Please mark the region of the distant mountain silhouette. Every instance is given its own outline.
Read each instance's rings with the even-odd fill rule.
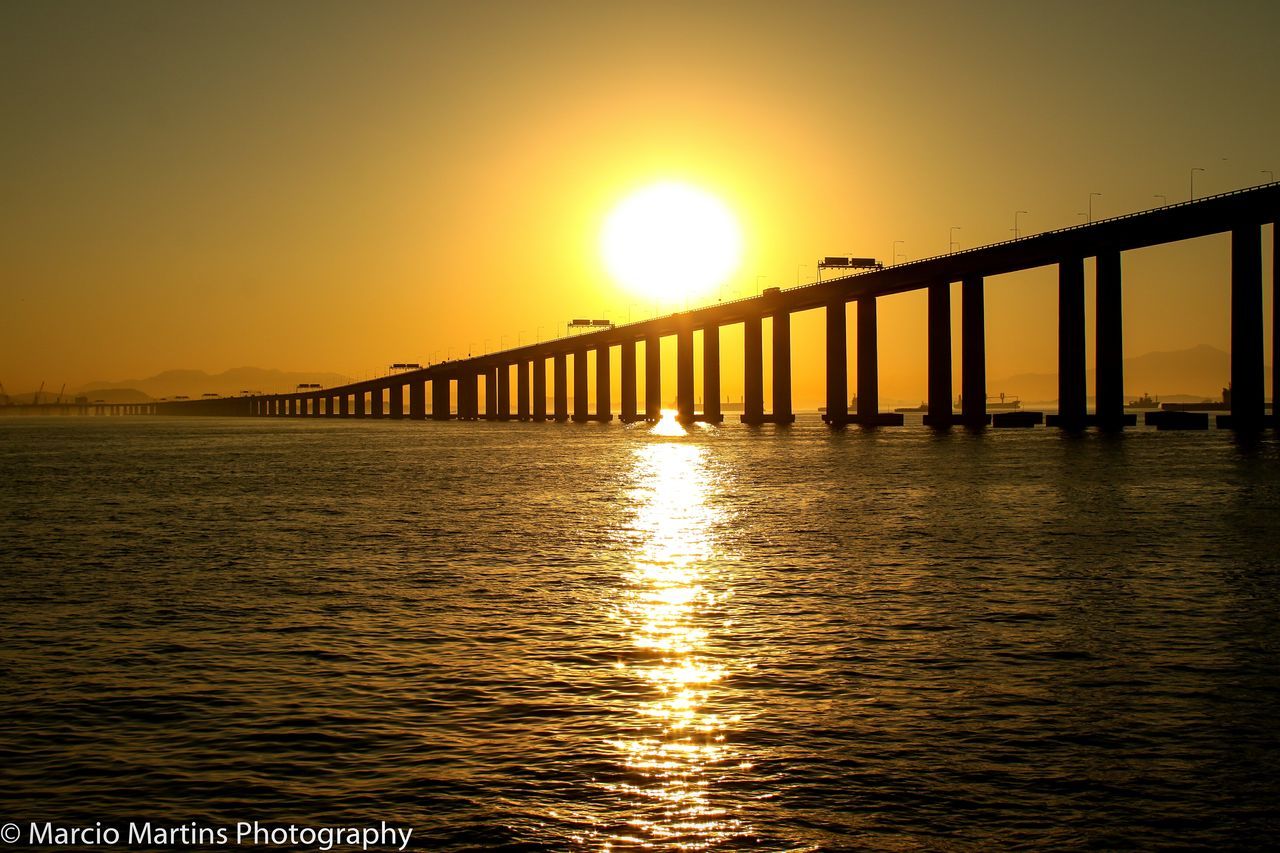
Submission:
[[[1146,392],[1162,399],[1181,398],[1196,401],[1204,399],[1221,399],[1222,388],[1227,385],[1230,378],[1230,354],[1210,345],[1202,344],[1185,350],[1149,353],[1124,359],[1124,383],[1126,399],[1133,399]],[[1025,402],[1050,402],[1058,399],[1058,375],[1054,373],[1025,373],[988,381],[989,394],[1004,392],[1018,396]],[[1091,397],[1095,386],[1095,367],[1089,366],[1087,380]],[[1269,396],[1271,369],[1267,368],[1265,381]]]
[[[108,391],[119,393],[126,390],[136,391],[155,399],[184,395],[193,398],[209,393],[231,396],[247,390],[267,393],[291,391],[300,383],[319,383],[325,387],[344,384],[353,381],[349,377],[332,373],[315,373],[289,372],[251,367],[241,367],[214,374],[198,370],[169,370],[145,379],[138,379],[91,382],[75,390],[75,394],[97,399]]]

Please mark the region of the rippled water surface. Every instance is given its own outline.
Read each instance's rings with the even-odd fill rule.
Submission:
[[[323,825],[386,820],[414,827],[414,849],[1029,849],[1263,845],[1280,827],[1280,453],[1274,438],[1243,445],[1224,432],[1067,437],[1045,430],[936,435],[919,427],[831,433],[814,420],[788,430],[652,426],[160,419],[0,420],[0,819],[299,822]]]

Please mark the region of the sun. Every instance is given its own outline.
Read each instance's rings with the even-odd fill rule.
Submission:
[[[638,190],[618,204],[605,220],[600,239],[601,253],[607,269],[615,280],[638,295],[657,300],[670,301],[705,296],[734,273],[741,263],[742,239],[737,219],[720,199],[698,188],[683,183],[666,181]]]

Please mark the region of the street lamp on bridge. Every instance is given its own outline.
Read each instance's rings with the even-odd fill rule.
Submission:
[[[1092,201],[1095,196],[1100,197],[1102,194],[1098,192],[1091,192],[1089,194],[1087,215],[1086,222],[1087,224],[1092,222]]]
[[[1028,212],[1024,210],[1016,210],[1014,216],[1014,224],[1013,228],[1014,240],[1019,239],[1020,235],[1018,217],[1021,214],[1028,214]]]
[[[954,232],[957,230],[961,230],[961,226],[951,226],[949,231],[948,254],[952,253],[960,245],[954,239]]]

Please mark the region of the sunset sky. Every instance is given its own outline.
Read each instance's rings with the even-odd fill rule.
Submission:
[[[647,318],[656,305],[611,281],[599,249],[604,218],[628,193],[663,180],[686,182],[718,197],[742,225],[743,264],[710,300],[748,295],[758,287],[813,280],[815,258],[838,253],[916,259],[947,252],[951,226],[962,249],[1010,238],[1016,210],[1024,234],[1080,223],[1089,207],[1098,219],[1188,198],[1192,167],[1198,197],[1266,182],[1280,167],[1280,5],[1271,2],[775,3],[8,3],[0,7],[3,199],[0,209],[0,381],[11,392],[149,375],[170,368],[261,367],[372,376],[394,361],[430,361],[553,335],[572,317]],[[1125,255],[1125,354],[1228,343],[1228,240],[1224,236]],[[1056,369],[1056,271],[1047,269],[989,280],[989,377]],[[882,299],[880,315],[882,396],[922,397],[925,373],[924,297],[918,294]],[[816,312],[794,318],[797,402],[821,398],[822,317]],[[725,392],[740,394],[739,333],[726,332]]]

